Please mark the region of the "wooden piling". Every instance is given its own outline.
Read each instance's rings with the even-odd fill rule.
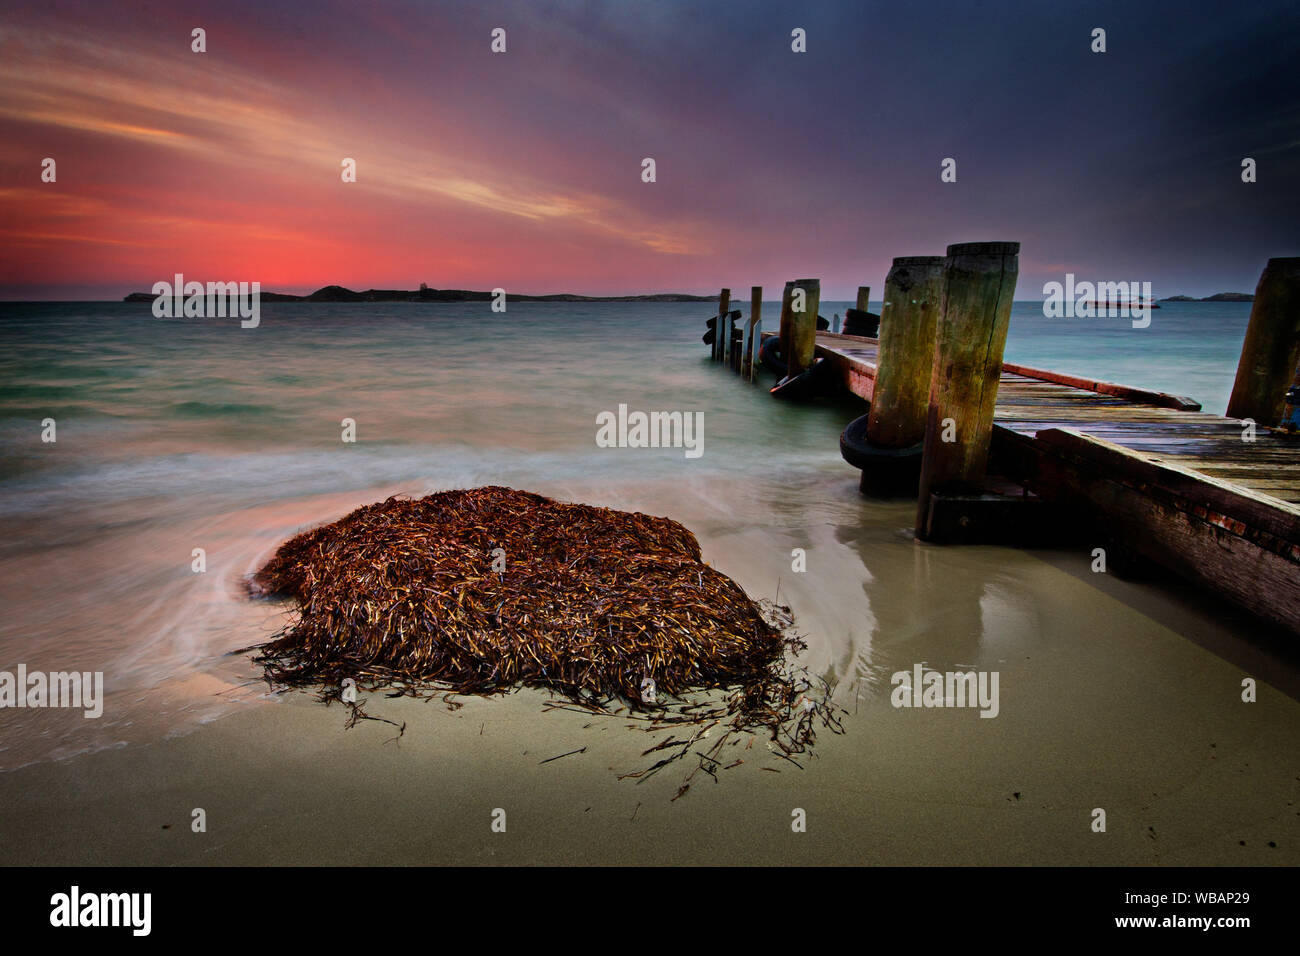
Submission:
[[[948,247],[941,311],[938,319],[918,496],[917,536],[927,541],[944,536],[930,524],[932,493],[981,493],[983,488],[1004,349],[1018,272],[1018,242],[959,243]]]
[[[1280,423],[1286,403],[1286,393],[1300,364],[1300,257],[1269,259],[1258,282],[1227,412],[1228,418],[1253,419],[1258,426],[1276,427]]]
[[[867,437],[871,444],[883,448],[904,448],[921,442],[925,435],[932,372],[934,367],[936,330],[943,297],[946,258],[942,256],[896,257],[886,279],[879,340],[878,372],[868,420]]]
[[[797,376],[811,367],[814,361],[816,342],[816,328],[820,297],[820,281],[816,279],[801,279],[794,282],[791,294],[792,304],[787,360],[789,377]],[[796,290],[804,291],[804,302],[802,310],[796,310],[793,305]]]
[[[741,365],[742,376],[749,381],[753,381],[755,377],[754,369],[760,341],[762,294],[762,286],[753,286],[751,290],[751,309],[745,331],[745,341],[742,354]]]
[[[713,361],[721,361],[724,354],[725,334],[724,325],[728,324],[727,316],[730,306],[730,289],[722,288],[720,292],[718,312],[718,317],[715,324],[715,331],[713,347]]]
[[[870,286],[860,286],[857,292],[856,305],[856,309],[864,312],[869,311],[868,307],[870,294]]]
[[[779,353],[783,361],[788,361],[790,350],[791,300],[794,281],[787,281],[783,287],[781,310],[779,318],[778,338],[779,342]]]
[[[740,348],[739,367],[739,372],[742,378],[749,379],[748,365],[751,349],[753,329],[752,323],[747,321],[744,326],[742,339]]]
[[[989,452],[989,474],[981,493],[930,493],[930,542],[1079,544],[1096,559],[1102,547],[1108,572],[1132,563],[1149,562],[1181,575],[1203,593],[1225,599],[1261,618],[1260,639],[1300,638],[1300,439],[1281,429],[1259,429],[1254,442],[1244,442],[1240,422],[1203,411],[1188,398],[1003,362]],[[817,346],[832,375],[852,394],[873,402],[881,370],[877,343],[823,336]],[[859,447],[869,416],[862,416],[847,427],[839,442],[845,459],[868,476]],[[1299,379],[1293,405],[1300,410]],[[918,560],[931,551],[920,547]]]

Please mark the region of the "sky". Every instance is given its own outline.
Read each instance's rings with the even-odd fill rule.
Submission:
[[[1156,296],[1252,290],[1268,257],[1300,255],[1300,72],[1294,68],[1300,9],[1293,0],[1227,3],[897,2],[490,2],[59,2],[6,2],[0,13],[0,299],[117,299],[179,273],[200,281],[259,281],[264,291],[303,293],[331,283],[357,289],[418,287],[605,294],[765,289],[772,300],[789,278],[820,277],[823,299],[850,299],[860,284],[880,290],[893,256],[940,254],[954,241],[1020,240],[1019,299],[1042,298],[1048,280],[1150,281]],[[1257,182],[1242,183],[1243,158],[1256,159]],[[356,160],[357,182],[342,182],[342,159]],[[206,53],[192,52],[193,28],[206,30]],[[505,29],[506,52],[492,53],[492,30]],[[940,181],[944,159],[956,160],[956,182]],[[1091,52],[1096,27],[1106,30],[1106,53]],[[794,29],[806,31],[806,53],[792,51]],[[44,159],[55,159],[56,182],[42,182]],[[655,159],[655,182],[642,182],[644,158]]]

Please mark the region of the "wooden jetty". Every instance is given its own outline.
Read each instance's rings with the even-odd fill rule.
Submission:
[[[896,259],[910,270],[911,289],[944,286],[942,302],[926,310],[921,299],[903,300],[888,279],[879,340],[816,331],[814,356],[830,364],[843,388],[872,404],[870,425],[894,461],[903,450],[921,457],[921,476],[907,490],[918,498],[917,538],[937,543],[1048,544],[1066,540],[1064,528],[1083,529],[1071,539],[1102,550],[1115,570],[1147,561],[1162,566],[1292,634],[1300,636],[1300,433],[1279,426],[1295,413],[1300,357],[1300,259],[1271,260],[1260,281],[1238,372],[1231,417],[1207,413],[1191,398],[1003,362],[999,308],[1009,312],[1008,269],[992,269],[970,279],[966,297],[950,296],[952,252],[970,248],[984,257],[997,244],[949,248],[950,256]],[[770,334],[754,336],[736,349],[736,367],[753,358]],[[935,262],[947,261],[949,278],[936,283]],[[991,410],[981,436],[980,403]],[[928,389],[898,376],[928,378]],[[943,421],[957,437],[941,439]],[[966,322],[970,312],[983,312],[982,321]],[[807,322],[786,331],[806,335]],[[861,488],[872,492],[866,466]]]

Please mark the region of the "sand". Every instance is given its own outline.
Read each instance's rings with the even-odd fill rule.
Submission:
[[[1091,574],[1085,553],[933,547],[910,540],[910,504],[863,504],[843,481],[808,490],[829,503],[821,521],[749,526],[686,501],[674,510],[699,536],[706,556],[756,597],[771,597],[777,582],[811,643],[805,662],[839,681],[838,702],[848,710],[843,737],[823,733],[804,771],[765,756],[762,740],[730,749],[747,761],[713,782],[700,774],[685,797],[671,800],[689,767],[679,764],[640,784],[616,775],[646,765],[639,753],[658,739],[614,719],[544,709],[546,694],[531,690],[500,698],[460,698],[464,706],[370,695],[369,712],[406,725],[404,734],[379,721],[344,730],[345,712],[295,691],[270,702],[244,701],[240,711],[177,737],[28,766],[0,775],[0,838],[9,864],[958,864],[1295,865],[1300,863],[1300,713],[1296,670],[1256,644],[1257,626],[1181,590]],[[1000,715],[985,720],[973,709],[902,709],[891,706],[889,675],[918,663],[999,671]],[[791,572],[790,550],[807,549],[809,572]],[[1258,702],[1241,702],[1241,680],[1258,679]],[[206,812],[206,833],[191,831],[193,808]],[[1092,832],[1094,808],[1106,810],[1106,833]],[[806,833],[791,830],[794,810],[806,811]],[[491,828],[497,808],[505,810],[505,833]],[[631,507],[627,496],[594,503]]]

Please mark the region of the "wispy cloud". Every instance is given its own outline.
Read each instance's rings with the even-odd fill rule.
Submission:
[[[454,203],[489,213],[591,232],[663,254],[688,254],[693,244],[682,235],[638,224],[641,214],[610,197],[562,191],[517,172],[493,169],[490,156],[473,159],[438,151],[435,141],[411,145],[404,134],[385,140],[312,102],[309,94],[250,76],[204,56],[159,52],[76,35],[53,40],[18,30],[9,33],[6,57],[0,63],[0,117],[11,121],[96,135],[204,157],[205,162],[301,184],[306,177],[319,176],[322,188],[339,182],[339,164],[344,156],[358,160],[359,181],[346,187],[362,194],[389,197],[409,205]]]

